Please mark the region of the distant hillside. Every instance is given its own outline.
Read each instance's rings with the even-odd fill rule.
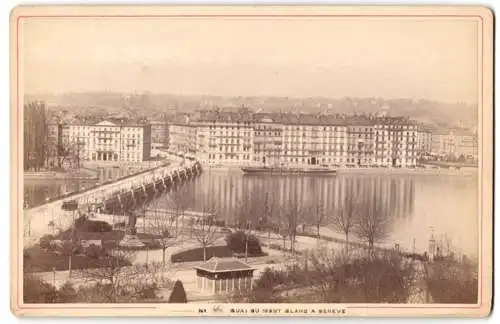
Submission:
[[[246,106],[256,111],[275,112],[287,112],[291,111],[317,113],[384,113],[391,116],[407,116],[420,122],[442,125],[473,127],[477,122],[477,107],[463,103],[451,104],[425,100],[411,100],[405,99],[387,100],[380,98],[343,98],[339,99],[321,98],[263,97],[232,97],[210,96],[185,96],[165,94],[152,94],[148,93],[134,94],[108,93],[74,93],[58,95],[27,95],[25,100],[43,100],[53,112],[63,112],[73,115],[81,115],[124,116],[136,118],[147,117],[158,117],[165,114],[169,115],[180,112],[189,113],[202,109],[239,107]]]

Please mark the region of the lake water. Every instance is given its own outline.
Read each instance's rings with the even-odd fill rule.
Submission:
[[[319,205],[324,215],[323,225],[327,226],[333,224],[333,215],[345,206],[348,197],[353,197],[357,205],[366,207],[360,208],[360,214],[367,213],[372,205],[380,205],[389,224],[385,244],[399,243],[401,247],[408,251],[422,252],[428,249],[428,242],[432,230],[438,239],[446,235],[454,249],[473,257],[477,256],[478,240],[478,196],[477,191],[478,183],[477,176],[393,175],[361,175],[357,174],[330,176],[286,176],[244,175],[240,173],[206,172],[183,186],[177,195],[168,193],[153,201],[152,208],[173,208],[175,199],[180,200],[191,210],[200,211],[215,211],[218,217],[229,223],[234,223],[239,218],[251,219],[256,222],[266,214],[265,210],[271,213],[271,222],[280,223],[292,206],[301,212],[298,223],[314,224],[316,219],[315,211]],[[56,181],[38,180],[25,182],[25,196],[29,201],[42,202],[47,197],[53,197],[96,184],[96,181],[54,180]],[[127,171],[112,168],[101,171],[100,182],[126,175]]]
[[[205,172],[200,177],[185,185],[180,195],[167,194],[154,202],[153,206],[164,208],[173,208],[175,199],[181,199],[191,210],[202,211],[215,211],[217,216],[232,224],[242,215],[249,215],[255,222],[270,210],[274,222],[279,222],[291,207],[301,211],[299,223],[315,224],[317,206],[325,214],[323,223],[327,226],[333,224],[333,215],[340,209],[345,208],[347,197],[353,197],[356,205],[365,207],[358,208],[361,218],[374,205],[381,206],[383,213],[388,220],[387,236],[384,242],[390,245],[397,243],[406,250],[420,252],[428,250],[429,240],[432,231],[438,240],[446,238],[455,251],[477,257],[478,240],[477,189],[478,183],[477,176],[393,175],[354,175],[320,176],[282,176],[244,175],[239,173]]]
[[[24,198],[29,205],[32,206],[43,203],[46,198],[54,198],[69,193],[78,191],[95,185],[100,182],[111,181],[118,179],[137,172],[138,168],[123,168],[102,167],[93,169],[98,174],[99,180],[89,180],[83,179],[79,180],[71,179],[64,179],[50,180],[44,179],[24,180]]]

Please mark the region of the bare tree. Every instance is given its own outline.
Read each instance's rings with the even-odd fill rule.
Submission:
[[[317,242],[319,244],[321,239],[320,230],[325,220],[326,213],[324,207],[317,202],[316,202],[313,207],[314,221],[316,226],[316,230]]]
[[[152,217],[149,222],[149,226],[152,230],[153,234],[158,236],[154,239],[162,249],[162,262],[163,268],[165,268],[166,262],[166,249],[174,245],[177,237],[173,235],[174,225],[176,218],[174,219],[164,214],[160,214],[155,210],[152,215]]]
[[[263,219],[259,220],[261,224],[259,225],[263,225],[266,227],[268,234],[268,239],[271,239],[270,238],[272,227],[271,225],[272,223],[273,214],[276,208],[275,203],[270,197],[269,193],[266,193],[264,201],[262,205],[262,218]]]
[[[299,221],[302,217],[302,211],[298,203],[297,199],[294,199],[289,202],[288,206],[285,210],[284,215],[284,220],[283,224],[285,227],[284,229],[287,233],[290,240],[290,246],[292,257],[295,253],[295,245],[297,230],[297,228]]]
[[[81,297],[88,302],[108,302],[112,303],[127,302],[131,302],[143,299],[147,295],[156,287],[158,282],[165,283],[158,277],[161,267],[157,264],[153,264],[148,266],[142,265],[129,265],[130,261],[134,257],[134,252],[117,249],[112,249],[103,266],[98,268],[84,269],[78,271],[79,277],[83,279],[87,285],[92,287],[91,295]]]
[[[217,238],[216,235],[217,230],[212,220],[205,217],[199,222],[201,223],[197,227],[196,233],[196,237],[197,241],[201,244],[203,249],[204,261],[208,260],[207,259],[207,247],[208,247],[214,244]]]
[[[387,236],[389,223],[384,209],[380,200],[378,200],[375,194],[374,197],[371,201],[367,201],[365,204],[361,204],[362,208],[357,222],[356,230],[358,237],[366,240],[370,251],[372,255],[374,251],[373,249],[375,242],[383,241]]]
[[[324,206],[320,203],[320,196],[318,193],[318,184],[315,178],[310,183],[311,196],[313,200],[310,209],[310,216],[312,219],[307,220],[311,222],[316,226],[316,234],[318,241],[318,245],[320,241],[320,229],[325,219],[326,215]]]
[[[349,235],[354,228],[356,224],[357,220],[357,211],[354,198],[352,195],[347,195],[342,205],[334,210],[333,224],[337,230],[341,231],[345,236],[346,249],[346,253],[348,252],[349,240]]]
[[[256,219],[258,215],[262,213],[262,209],[259,203],[258,199],[258,195],[256,191],[253,191],[248,200],[240,203],[237,214],[238,214],[238,228],[244,231],[245,243],[245,261],[248,257],[248,250],[249,238],[252,234],[252,230],[255,226],[255,222],[257,221],[259,225],[267,224],[267,220],[265,220],[261,217],[258,219]]]
[[[45,104],[42,102],[29,102],[24,105],[24,170],[30,170],[39,171],[44,165],[46,160],[47,142],[47,116]]]
[[[196,239],[201,245],[203,249],[204,261],[208,260],[206,251],[208,247],[214,244],[217,238],[217,228],[215,225],[215,220],[214,220],[216,208],[215,206],[215,202],[210,195],[203,205],[203,214],[196,227],[196,231],[195,235]]]
[[[184,228],[184,212],[189,208],[191,201],[191,197],[187,189],[186,185],[180,185],[173,188],[169,196],[169,199],[173,207],[174,216],[175,220],[175,236],[178,236],[178,229],[179,225],[178,223],[180,219],[182,228]]]
[[[280,221],[279,220],[278,227],[278,233],[281,237],[283,242],[283,252],[285,255],[286,251],[286,243],[287,239],[289,236],[289,229],[288,224],[284,218],[280,217]],[[280,213],[280,216],[282,215],[281,211]]]

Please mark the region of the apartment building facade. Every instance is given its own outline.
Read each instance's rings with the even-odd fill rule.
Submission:
[[[356,119],[354,120],[348,121],[347,132],[347,160],[345,165],[351,167],[370,167],[374,166],[375,158],[375,152],[374,148],[375,140],[374,134],[375,130],[375,125],[373,120],[367,119]]]
[[[61,142],[63,147],[71,151],[76,158],[81,161],[118,162],[137,162],[149,160],[151,153],[151,126],[148,124],[143,125],[127,124],[118,124],[108,121],[103,121],[96,124],[63,124],[61,127]]]
[[[270,118],[264,117],[265,118],[255,120],[253,128],[254,137],[254,141],[253,145],[254,149],[253,154],[253,161],[256,163],[261,163],[265,165],[275,165],[284,163],[286,159],[282,153],[287,144],[283,142],[285,127],[283,124],[277,123]]]
[[[284,145],[283,149],[284,162],[288,164],[309,165],[340,165],[346,162],[347,140],[347,127],[339,121],[328,116],[316,115],[282,115],[284,127],[283,138]]]
[[[169,150],[186,154],[195,155],[197,151],[196,144],[196,137],[197,129],[195,125],[188,124],[190,122],[183,122],[169,125]]]
[[[169,149],[175,151],[187,153],[194,156],[201,161],[212,164],[237,165],[251,165],[253,158],[253,136],[254,134],[250,119],[246,116],[242,115],[224,114],[209,114],[207,113],[193,120],[180,123],[174,123],[169,126],[169,134],[170,140]]]
[[[46,161],[46,167],[54,167],[58,165],[58,161],[59,151],[61,147],[62,143],[62,125],[56,121],[52,121],[47,124],[47,138]]]
[[[211,113],[188,123],[170,125],[170,145],[172,149],[192,154],[205,163],[216,165],[299,165],[323,165],[343,167],[415,167],[418,153],[417,132],[417,125],[405,118],[342,117],[326,115],[264,114],[245,115],[234,113]]]
[[[168,125],[166,121],[156,120],[157,121],[152,121],[150,122],[151,126],[151,145],[152,149],[165,149],[168,145],[168,138],[169,134],[168,133]]]
[[[431,153],[432,149],[432,133],[430,128],[425,126],[426,125],[419,125],[418,128],[417,133],[418,151],[418,155],[421,156],[426,155]]]
[[[393,118],[384,117],[376,120],[375,129],[375,165],[381,167],[387,167],[410,168],[415,167],[418,159],[418,139],[417,141],[418,126],[414,121],[401,117],[391,117]]]

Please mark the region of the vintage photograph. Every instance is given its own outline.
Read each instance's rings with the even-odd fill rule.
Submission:
[[[492,12],[482,7],[141,7],[35,7],[17,7],[11,16],[12,144],[12,310],[19,315],[155,315],[270,316],[447,315],[486,316],[490,312],[492,284],[492,96]]]

